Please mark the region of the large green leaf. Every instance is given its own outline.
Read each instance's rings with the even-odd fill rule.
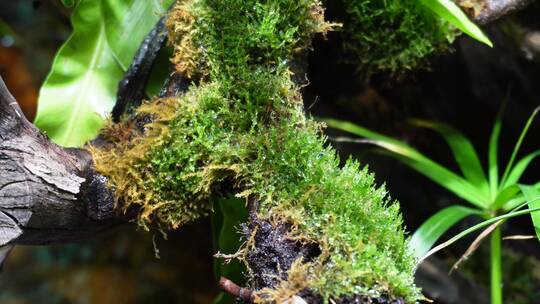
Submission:
[[[441,210],[432,216],[421,225],[415,232],[410,240],[409,245],[418,259],[425,255],[429,250],[444,233],[462,219],[468,216],[482,213],[478,210],[461,206],[451,206]]]
[[[431,10],[442,18],[449,22],[473,38],[491,47],[494,46],[493,45],[489,38],[483,33],[481,29],[470,20],[465,14],[453,1],[449,0],[420,0],[423,4]]]
[[[86,141],[95,137],[103,122],[103,118],[114,106],[118,81],[122,78],[123,72],[120,66],[116,61],[106,40],[105,30],[100,1],[94,0],[81,0],[74,10],[72,17],[73,33],[60,49],[55,59],[51,70],[40,91],[37,116],[34,123],[52,138],[57,144],[73,147],[83,145]]]
[[[383,148],[391,153],[390,155],[441,185],[472,204],[481,208],[485,208],[489,205],[488,198],[484,196],[482,191],[478,189],[465,179],[435,162],[422,154],[413,148],[401,142],[378,133],[369,130],[349,122],[331,119],[324,121],[331,127],[352,133],[370,139],[365,141],[366,142]]]
[[[103,15],[105,19],[106,39],[121,67],[125,70],[129,67],[138,48],[146,36],[165,13],[174,0],[102,0]]]
[[[540,208],[540,191],[533,186],[524,185],[520,185],[520,187],[527,201],[528,201],[529,209],[533,209]],[[536,211],[531,213],[533,223],[538,240],[540,241],[540,211]]]
[[[483,192],[485,196],[489,196],[489,187],[487,179],[478,156],[472,144],[464,135],[454,128],[446,124],[422,120],[412,120],[412,123],[417,126],[431,129],[441,134],[445,139],[451,149],[456,160],[463,174],[472,184]]]

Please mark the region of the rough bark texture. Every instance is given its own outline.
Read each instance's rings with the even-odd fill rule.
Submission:
[[[106,179],[94,171],[90,155],[86,151],[77,149],[64,149],[53,143],[27,120],[0,77],[0,246],[8,244],[19,244],[38,245],[70,241],[92,236],[97,232],[110,227],[115,223],[122,221],[124,216],[116,213],[113,207],[113,193],[107,186]]]
[[[474,18],[475,21],[480,24],[487,24],[497,20],[504,16],[521,9],[534,2],[534,0],[480,0],[481,7],[482,7],[480,11]]]

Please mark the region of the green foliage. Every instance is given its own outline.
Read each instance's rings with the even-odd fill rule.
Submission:
[[[102,16],[100,3],[95,1],[82,0],[75,9],[72,16],[73,34],[60,49],[55,59],[51,70],[40,92],[37,115],[34,123],[57,143],[66,146],[81,146],[88,140],[95,137],[103,123],[103,116],[110,112],[114,104],[117,81],[121,79],[123,72],[115,60],[105,38],[105,28]]]
[[[101,0],[103,16],[106,29],[105,33],[107,42],[113,52],[113,55],[124,71],[129,67],[140,44],[152,28],[165,13],[167,8],[172,4],[173,0],[147,0],[143,1],[137,0]]]
[[[502,260],[504,261],[502,271],[505,275],[503,282],[504,294],[504,303],[521,304],[526,304],[535,303],[540,295],[540,262],[537,257],[526,253],[520,253],[508,247],[502,247]],[[465,262],[461,268],[461,274],[465,275],[468,279],[475,282],[481,288],[489,288],[490,267],[489,260],[484,258],[488,252],[489,246],[480,246],[478,250],[478,255],[472,256]]]
[[[540,189],[530,186],[521,185],[520,187],[528,203],[530,209],[540,209]],[[537,237],[540,241],[540,211],[531,213],[531,215]]]
[[[417,259],[421,259],[444,233],[458,222],[468,216],[482,214],[478,210],[461,206],[450,206],[441,210],[424,222],[418,229],[410,240],[410,246],[414,251]]]
[[[492,286],[492,303],[500,303],[502,298],[500,291],[501,271],[500,262],[500,229],[496,227],[506,219],[519,215],[531,213],[536,228],[540,220],[537,209],[538,204],[535,200],[540,196],[540,183],[534,186],[525,186],[517,184],[527,167],[540,151],[528,155],[516,163],[515,161],[523,141],[539,109],[536,109],[528,120],[516,144],[503,174],[499,178],[498,161],[498,144],[501,127],[501,117],[497,118],[490,138],[489,157],[489,181],[486,177],[473,146],[463,135],[453,128],[447,125],[422,121],[412,121],[418,126],[433,129],[444,137],[451,149],[464,176],[460,176],[443,167],[406,144],[348,122],[333,120],[327,121],[330,126],[368,138],[367,142],[383,148],[393,157],[446,188],[476,207],[476,209],[450,207],[435,214],[422,225],[415,233],[410,244],[417,255],[424,258],[449,245],[466,235],[491,224],[486,233],[494,233],[491,238]],[[438,246],[426,253],[443,233],[461,219],[475,213],[480,214],[488,220],[466,230],[450,240]],[[527,205],[528,199],[530,210],[518,210]],[[496,217],[502,212],[507,213],[502,216]],[[540,240],[540,234],[537,229],[537,234]]]
[[[316,32],[324,32],[332,26],[324,22],[323,11],[310,0],[300,0],[293,2],[288,0],[266,1],[250,1],[236,0],[234,1],[189,1],[184,5],[179,5],[171,15],[172,39],[175,43],[177,48],[177,56],[174,61],[178,64],[194,61],[187,70],[187,74],[192,74],[203,65],[209,66],[209,72],[216,78],[234,77],[238,72],[246,72],[244,68],[254,64],[273,66],[279,66],[291,59],[295,53],[309,46],[312,34]],[[194,19],[192,23],[188,23],[185,19]],[[209,24],[206,20],[213,20],[213,24]]]
[[[179,4],[172,10],[170,19],[177,60],[192,61],[193,65],[182,65],[177,61],[177,67],[188,74],[198,67],[205,67],[203,81],[178,98],[159,99],[142,107],[141,114],[150,113],[154,118],[143,137],[139,134],[128,141],[117,140],[117,145],[108,151],[93,150],[98,170],[109,177],[124,203],[141,205],[140,223],[144,226],[155,219],[162,225],[174,228],[212,211],[211,197],[232,193],[240,198],[253,199],[259,202],[258,215],[274,223],[287,223],[291,225],[290,237],[319,245],[322,252],[318,258],[300,267],[307,279],[298,283],[324,297],[325,301],[342,296],[357,294],[374,296],[383,294],[413,302],[420,297],[413,280],[414,259],[408,250],[398,205],[389,199],[384,188],[375,186],[374,177],[351,159],[340,169],[340,160],[321,134],[321,125],[305,116],[298,87],[291,81],[287,63],[300,51],[308,47],[311,36],[318,32],[325,32],[331,25],[324,22],[322,9],[315,0],[248,1],[232,0],[196,0]],[[118,134],[112,126],[104,131],[106,136]],[[126,121],[124,131],[133,134]]]
[[[118,83],[144,37],[159,18],[159,14],[164,12],[162,5],[166,5],[165,1],[107,0],[81,0],[75,7],[72,17],[73,33],[60,49],[55,59],[51,70],[40,91],[37,115],[35,121],[36,126],[45,132],[58,144],[71,147],[81,146],[87,141],[94,138],[104,123],[104,116],[108,114],[114,105]]]
[[[487,36],[483,33],[481,29],[472,22],[469,19],[461,9],[451,0],[421,0],[421,4],[422,3],[431,10],[442,18],[458,28],[465,33],[475,39],[491,47],[493,46],[492,43]]]
[[[446,49],[457,34],[447,21],[436,16],[419,1],[388,0],[384,1],[360,0],[342,0],[347,14],[344,24],[343,34],[344,48],[347,55],[346,61],[353,64],[357,65],[360,72],[368,77],[375,72],[383,71],[398,75],[407,70],[411,70],[425,64],[426,57],[432,53]]]

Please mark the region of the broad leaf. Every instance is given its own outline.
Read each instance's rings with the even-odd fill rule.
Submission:
[[[463,174],[472,184],[483,192],[485,196],[489,196],[489,187],[487,179],[477,154],[472,144],[464,135],[454,128],[446,124],[420,120],[412,120],[412,123],[417,126],[431,129],[441,134],[445,139],[451,149],[456,160]]]
[[[484,196],[482,192],[475,187],[465,179],[435,162],[404,143],[361,127],[349,122],[329,119],[324,121],[331,127],[352,133],[370,139],[363,142],[379,146],[391,152],[391,156],[397,159],[441,185],[472,204],[482,208],[486,208],[488,204],[488,198]]]
[[[415,256],[419,259],[426,254],[429,250],[444,233],[462,219],[468,216],[482,213],[478,210],[461,206],[452,206],[443,209],[432,216],[421,225],[414,233],[409,243],[409,247],[413,250]]]
[[[143,40],[159,20],[166,12],[168,7],[172,4],[174,0],[102,0],[103,12],[105,20],[105,30],[107,41],[120,65],[125,71],[131,63],[135,54]]]
[[[81,146],[87,141],[95,137],[103,122],[103,118],[114,106],[118,81],[123,77],[123,71],[114,58],[111,50],[106,40],[105,31],[100,1],[92,0],[81,0],[74,10],[72,17],[73,33],[60,49],[54,61],[52,68],[41,89],[39,99],[37,116],[34,123],[52,138],[58,144],[72,147]]]
[[[528,201],[529,209],[533,209],[540,208],[540,190],[532,186],[524,185],[520,185],[520,187],[527,201]],[[531,213],[533,223],[538,240],[540,241],[540,211],[536,211]]]
[[[453,1],[449,0],[421,0],[421,4],[422,3],[431,10],[442,18],[455,26],[471,37],[493,48],[493,45],[489,38],[483,33],[481,29],[468,18],[465,14]]]

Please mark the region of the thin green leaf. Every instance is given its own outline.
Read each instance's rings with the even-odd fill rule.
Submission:
[[[534,119],[538,113],[540,109],[540,106],[533,111],[533,112],[529,118],[519,137],[517,142],[512,153],[510,160],[506,168],[502,178],[501,183],[503,186],[506,182],[506,180],[513,166],[513,164],[518,153],[522,143]]]
[[[167,8],[171,5],[174,0],[101,0],[103,4],[103,12],[105,23],[105,31],[107,41],[120,65],[125,71],[131,63],[135,54],[143,40],[159,20],[166,12]]]
[[[436,182],[477,207],[486,208],[488,205],[488,200],[483,195],[482,191],[480,191],[465,179],[428,158],[413,148],[399,141],[366,129],[352,123],[338,120],[329,119],[324,121],[331,127],[352,133],[370,139],[363,142],[379,146],[391,152],[391,156],[397,159]]]
[[[73,33],[60,49],[55,59],[51,70],[40,92],[37,116],[34,123],[44,131],[58,144],[71,147],[82,146],[86,141],[95,137],[103,124],[104,118],[114,105],[116,98],[117,83],[123,77],[123,71],[114,58],[105,36],[105,30],[100,1],[90,0],[81,0],[74,10],[72,17]]]
[[[500,224],[506,220],[515,217],[539,211],[540,207],[534,208],[517,211],[509,213],[486,220],[465,230],[453,237],[447,241],[435,247],[429,251],[421,258],[419,260],[418,264],[419,264],[430,256],[443,249],[451,245],[471,233],[500,221]]]
[[[537,151],[532,153],[531,153],[524,157],[516,163],[516,164],[511,170],[503,186],[503,188],[507,187],[514,184],[518,183],[525,170],[527,169],[531,162],[539,156],[540,156],[540,150]]]
[[[492,206],[490,207],[494,210],[497,210],[508,203],[508,202],[513,200],[517,198],[520,193],[520,189],[516,183],[505,188],[497,194]]]
[[[519,185],[524,195],[528,202],[528,205],[530,209],[540,208],[540,191],[533,186],[523,185]],[[531,216],[537,237],[540,242],[540,211],[535,212],[531,212]]]
[[[465,14],[453,1],[449,0],[421,0],[421,4],[422,3],[431,10],[442,18],[455,26],[471,37],[493,48],[493,45],[489,38],[485,35],[481,29],[468,18]]]
[[[499,187],[499,183],[498,157],[498,143],[502,125],[502,120],[501,118],[502,114],[502,110],[497,117],[490,137],[489,147],[488,164],[489,168],[488,171],[490,188],[492,197],[494,198],[498,191]]]
[[[451,206],[441,210],[432,216],[421,225],[414,233],[409,243],[409,246],[413,251],[417,258],[421,258],[436,242],[447,230],[465,217],[476,214],[481,214],[481,211],[474,209],[461,206]]]
[[[527,200],[526,200],[524,195],[521,193],[514,198],[507,202],[503,207],[504,210],[512,212],[520,209],[528,204]],[[539,182],[535,184],[534,183],[533,187],[540,191],[540,182]]]
[[[451,149],[456,160],[464,176],[476,187],[482,190],[485,196],[489,196],[489,185],[477,153],[472,144],[464,135],[454,128],[446,124],[433,122],[422,120],[412,120],[412,123],[417,126],[431,129],[437,132],[443,136]]]

